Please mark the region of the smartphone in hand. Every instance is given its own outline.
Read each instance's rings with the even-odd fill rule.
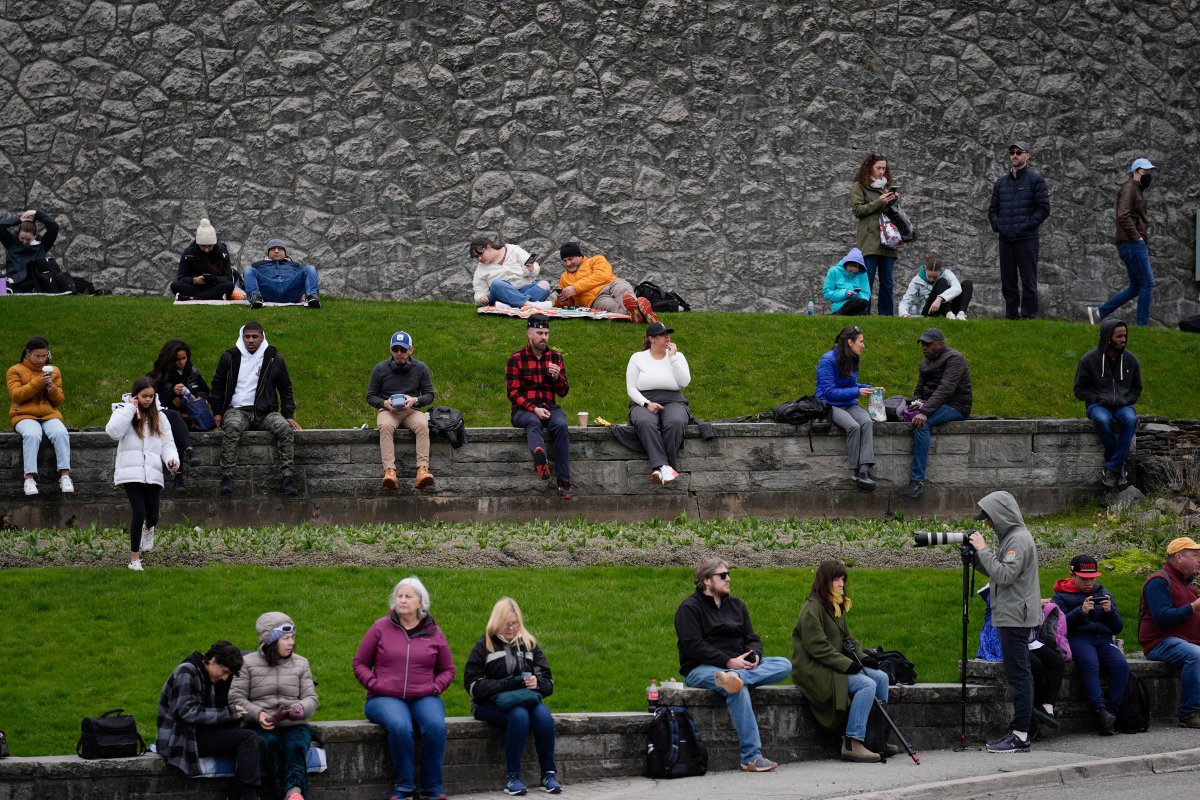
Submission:
[[[535,253],[530,255],[530,257],[525,261],[525,266],[532,266],[537,260],[539,254]]]

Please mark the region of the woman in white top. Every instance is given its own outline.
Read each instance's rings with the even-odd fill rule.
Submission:
[[[470,242],[469,251],[472,259],[478,262],[473,278],[474,298],[477,305],[487,305],[499,302],[517,308],[523,307],[526,303],[545,301],[552,291],[548,281],[534,281],[541,269],[535,257],[521,247],[488,237],[477,237]]]
[[[629,417],[648,456],[652,469],[650,480],[654,483],[668,484],[678,477],[677,460],[685,429],[691,417],[688,402],[681,391],[690,384],[690,370],[686,359],[671,340],[670,335],[673,331],[659,321],[647,327],[642,351],[633,354],[628,362],[626,380],[630,404]]]
[[[140,552],[153,550],[155,527],[159,517],[159,501],[164,482],[163,464],[173,473],[178,469],[178,453],[171,436],[169,424],[158,403],[154,385],[148,376],[136,378],[124,403],[116,404],[105,431],[117,444],[114,483],[124,488],[130,502],[132,513],[130,529],[131,550],[129,568],[142,572]]]

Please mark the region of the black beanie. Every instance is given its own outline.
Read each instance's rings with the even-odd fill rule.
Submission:
[[[580,247],[577,243],[570,242],[562,245],[560,248],[560,259],[564,259],[570,257],[582,257],[583,253]]]

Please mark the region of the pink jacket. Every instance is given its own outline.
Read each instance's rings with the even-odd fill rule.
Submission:
[[[430,616],[410,635],[391,615],[377,620],[366,633],[353,658],[353,666],[356,678],[367,690],[368,699],[381,696],[410,700],[440,694],[453,682],[456,672],[447,640]]]

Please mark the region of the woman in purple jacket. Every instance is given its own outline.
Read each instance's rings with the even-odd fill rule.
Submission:
[[[389,615],[375,621],[364,637],[354,656],[353,665],[356,678],[367,690],[365,717],[386,728],[394,773],[394,790],[387,800],[411,800],[416,794],[414,771],[414,723],[422,738],[422,795],[430,800],[445,798],[443,787],[443,758],[446,740],[445,711],[441,694],[453,682],[456,671],[446,638],[429,613],[430,595],[418,577],[411,576],[399,581],[391,594]]]

